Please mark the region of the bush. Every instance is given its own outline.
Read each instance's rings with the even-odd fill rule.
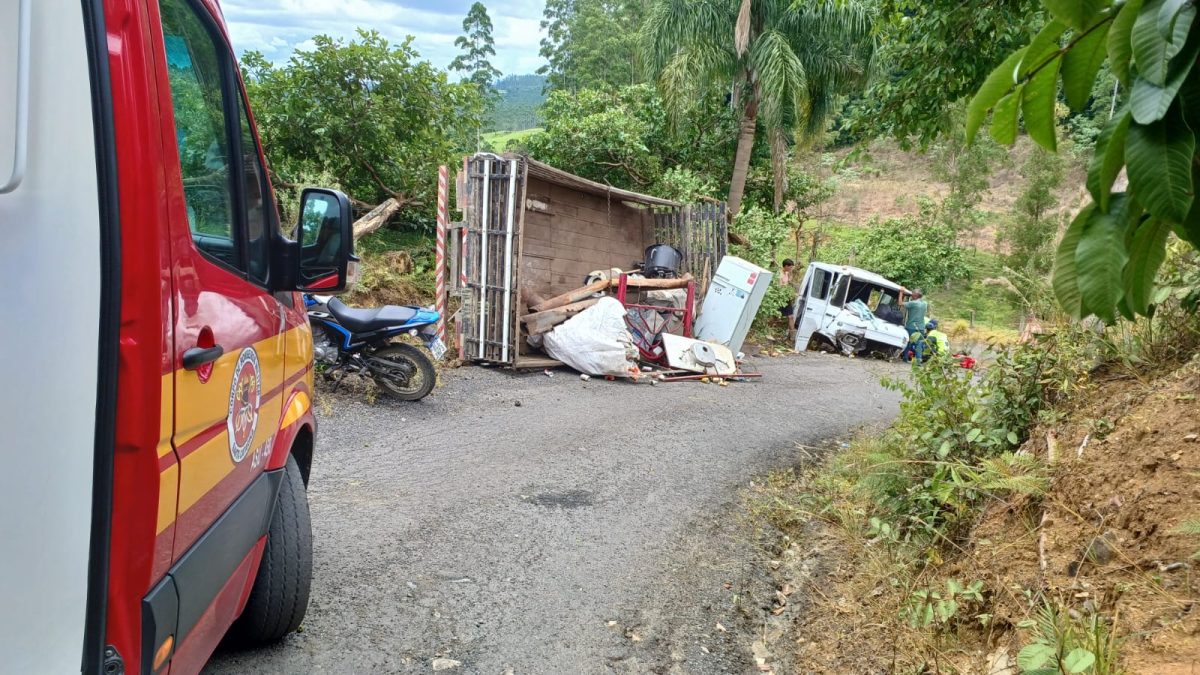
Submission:
[[[787,166],[787,174],[782,207],[786,210],[806,214],[814,207],[830,199],[835,193],[837,188],[835,179],[822,179],[815,175],[805,171],[795,163],[789,162]],[[768,210],[774,210],[774,176],[771,166],[760,166],[753,167],[748,176],[743,201],[744,206],[756,206]]]
[[[881,440],[857,484],[877,507],[876,517],[889,524],[899,537],[922,548],[961,540],[986,496],[999,492],[1038,493],[1045,488],[1045,478],[1034,460],[1012,454],[1039,421],[1039,412],[1063,404],[1085,387],[1089,365],[1094,362],[1094,344],[1086,332],[1064,329],[1037,342],[1004,350],[979,378],[950,359],[939,357],[913,368],[911,380],[892,380],[885,383],[903,394],[900,415]]]
[[[774,214],[755,205],[741,211],[733,223],[732,230],[750,243],[743,245],[735,244],[730,247],[730,253],[766,269],[774,271],[778,268],[777,252],[784,241],[789,238],[798,222],[793,214]],[[794,289],[772,282],[758,312],[756,323],[761,329],[762,323],[779,315],[779,310],[791,302],[795,296]]]
[[[968,275],[964,252],[957,244],[955,231],[934,217],[934,207],[930,202],[924,201],[919,215],[908,215],[872,223],[859,252],[860,266],[878,273],[910,288],[921,286],[935,286]]]

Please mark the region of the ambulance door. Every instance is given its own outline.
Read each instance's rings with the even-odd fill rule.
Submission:
[[[281,415],[284,360],[284,307],[267,290],[274,211],[269,202],[269,188],[248,118],[232,52],[216,22],[200,3],[183,0],[158,0],[162,33],[158,89],[164,116],[164,152],[173,263],[175,331],[174,378],[175,395],[174,442],[180,465],[178,505],[171,576],[179,597],[176,648],[188,660],[213,647],[237,611],[237,594],[222,591],[244,587],[254,568],[252,552],[265,534],[277,487],[263,471]]]

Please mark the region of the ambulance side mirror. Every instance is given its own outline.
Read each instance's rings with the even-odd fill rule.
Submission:
[[[358,259],[354,254],[351,208],[348,197],[339,191],[321,188],[308,188],[302,191],[296,237],[299,247],[297,279],[297,290],[304,292],[335,293],[347,290],[355,281]]]

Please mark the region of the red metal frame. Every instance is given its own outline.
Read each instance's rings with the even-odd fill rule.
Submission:
[[[661,312],[668,312],[681,315],[683,326],[683,336],[692,338],[693,322],[693,309],[695,302],[695,282],[690,280],[687,284],[687,298],[684,308],[676,308],[627,302],[628,292],[628,274],[622,273],[619,278],[616,298],[627,309],[646,309]],[[639,346],[639,351],[643,360],[651,363],[663,363],[663,355],[656,355],[648,352]],[[625,323],[629,324],[629,319],[627,315]]]

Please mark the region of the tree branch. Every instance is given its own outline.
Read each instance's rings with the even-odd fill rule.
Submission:
[[[360,158],[359,162],[370,174],[373,180],[380,189],[386,194],[393,198],[402,202],[409,201],[407,197],[401,193],[395,191],[388,187],[382,180],[373,166],[369,162],[364,159]]]

